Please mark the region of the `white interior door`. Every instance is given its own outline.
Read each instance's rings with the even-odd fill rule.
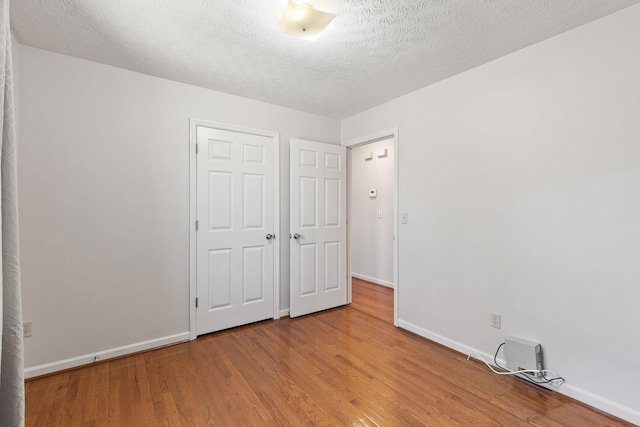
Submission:
[[[274,191],[274,139],[270,137],[198,126],[197,131],[196,204],[198,225],[196,235],[197,335],[204,334],[274,317]]]
[[[346,304],[348,295],[347,284],[347,224],[346,193],[347,185],[346,162],[346,148],[342,146],[292,139],[291,143],[290,160],[291,177],[290,204],[291,289],[290,316],[294,317]]]

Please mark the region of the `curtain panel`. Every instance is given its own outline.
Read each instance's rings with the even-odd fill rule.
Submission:
[[[24,389],[23,340],[18,239],[17,161],[16,152],[15,117],[13,91],[13,72],[12,68],[9,0],[0,0],[0,104],[2,119],[0,123],[1,147],[0,171],[1,235],[2,255],[0,259],[1,311],[2,333],[0,367],[0,426],[24,426]]]

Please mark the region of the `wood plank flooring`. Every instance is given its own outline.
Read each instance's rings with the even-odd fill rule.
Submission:
[[[385,313],[382,320],[365,312],[362,307],[375,305],[371,300],[358,308],[356,295],[366,295],[367,291],[354,284],[354,307],[347,306],[299,318],[267,321],[213,334],[185,343],[32,380],[26,381],[26,426],[35,426],[404,426],[486,426],[599,426],[630,425],[563,396],[525,383],[519,379],[494,376],[480,362],[466,361],[466,356],[394,327]]]
[[[394,296],[394,291],[393,289],[355,278],[352,278],[352,301],[351,308],[362,312],[390,324],[394,324],[394,314],[393,310]]]

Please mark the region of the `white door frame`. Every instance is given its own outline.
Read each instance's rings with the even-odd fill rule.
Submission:
[[[197,193],[196,189],[197,175],[196,163],[197,126],[274,138],[274,233],[276,240],[274,251],[274,319],[279,319],[280,315],[280,255],[282,242],[289,244],[289,240],[282,238],[280,231],[280,151],[279,147],[280,139],[279,133],[225,124],[204,120],[190,118],[189,167],[189,290],[189,321],[190,341],[197,338],[196,322],[197,322],[195,301],[197,296],[196,263],[197,256],[196,233],[195,225],[197,218]]]
[[[399,290],[400,286],[399,279],[398,256],[399,239],[398,232],[398,216],[399,208],[398,204],[399,184],[399,131],[398,126],[394,128],[382,131],[366,136],[344,142],[341,144],[349,149],[357,146],[379,141],[384,139],[393,138],[394,142],[394,226],[393,232],[394,236],[393,248],[394,258],[394,325],[398,327],[399,313]],[[351,243],[350,245],[351,233],[349,228],[347,237],[348,245],[348,257],[347,261],[348,279],[348,302],[351,303],[352,291],[351,260]],[[350,163],[351,161],[350,150],[348,150],[348,191],[351,191],[351,172]],[[348,202],[348,224],[351,224],[351,206]]]

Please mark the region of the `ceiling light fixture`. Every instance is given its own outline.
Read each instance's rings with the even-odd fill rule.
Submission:
[[[310,6],[299,4],[289,0],[287,6],[281,19],[276,28],[281,33],[307,40],[315,40],[318,36],[332,21],[336,15],[314,9]]]

